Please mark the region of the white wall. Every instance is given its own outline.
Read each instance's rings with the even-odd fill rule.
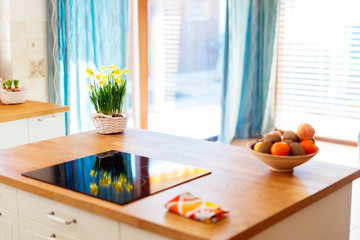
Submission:
[[[28,88],[28,92],[27,99],[47,102],[49,98],[48,93],[48,77],[47,42],[47,0],[0,0],[0,76],[4,79],[20,79],[20,85]]]

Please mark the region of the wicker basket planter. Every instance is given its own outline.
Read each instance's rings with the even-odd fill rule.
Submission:
[[[122,132],[125,130],[127,124],[128,116],[124,113],[122,117],[114,117],[107,115],[96,113],[97,114],[92,114],[90,117],[98,133],[105,134],[112,134]]]
[[[26,89],[22,89],[21,91],[15,92],[9,92],[3,89],[0,89],[0,99],[3,104],[17,104],[24,103],[25,101],[26,93]]]

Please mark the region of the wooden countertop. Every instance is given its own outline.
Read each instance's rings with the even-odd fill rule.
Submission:
[[[5,122],[23,119],[52,114],[56,113],[65,112],[69,111],[69,107],[55,104],[27,100],[24,104],[7,105],[0,103],[0,123]]]
[[[204,141],[173,136],[142,130],[127,128],[124,133],[112,135],[102,135],[92,131],[43,141],[6,149],[0,151],[0,182],[33,193],[100,215],[152,232],[172,238],[179,239],[225,239],[234,238],[245,239],[254,235],[294,213],[348,184],[360,176],[360,171],[352,168],[316,161],[317,156],[308,162],[296,168],[294,173],[279,173],[271,172],[268,167],[253,157],[245,148]],[[122,206],[21,176],[21,173],[109,150],[119,150],[149,157],[182,163],[211,170],[212,174],[200,178]],[[177,195],[187,191],[230,210],[229,217],[215,224],[208,225],[167,212],[163,205]]]

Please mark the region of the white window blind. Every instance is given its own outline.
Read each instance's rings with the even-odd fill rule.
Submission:
[[[356,141],[360,127],[360,0],[281,0],[281,4],[279,24],[279,36],[276,97],[276,117],[275,124],[278,129],[295,130],[300,123],[305,122],[312,124],[316,131],[316,135],[336,139]]]

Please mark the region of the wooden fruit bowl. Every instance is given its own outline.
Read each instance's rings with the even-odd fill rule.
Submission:
[[[319,148],[317,146],[317,151],[314,153],[305,155],[297,156],[281,156],[268,154],[255,151],[251,148],[252,144],[254,144],[254,141],[247,144],[247,147],[252,154],[257,158],[264,163],[269,166],[272,171],[281,172],[293,172],[294,168],[308,161],[313,157],[319,152]]]

